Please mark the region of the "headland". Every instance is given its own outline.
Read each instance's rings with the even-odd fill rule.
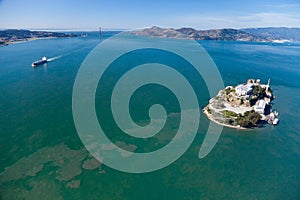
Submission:
[[[32,40],[49,38],[53,38],[70,37],[74,37],[78,36],[76,34],[68,33],[53,32],[43,31],[34,31],[18,29],[7,29],[9,30],[4,30],[0,31],[0,46],[5,46],[13,43],[20,42],[28,41]]]

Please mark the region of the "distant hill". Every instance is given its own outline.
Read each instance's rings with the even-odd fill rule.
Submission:
[[[178,32],[185,34],[189,36],[189,38],[197,40],[215,40],[234,41],[253,41],[258,42],[269,41],[264,38],[259,36],[257,36],[253,35],[240,30],[234,29],[218,29],[202,30],[198,30],[187,28],[180,28],[182,29],[177,29]]]
[[[64,37],[73,37],[78,36],[74,34],[53,32],[39,31],[33,31],[18,29],[7,29],[9,30],[4,30],[0,31],[0,46],[2,45],[6,45],[10,44],[14,42],[21,41],[26,41],[32,39],[45,38]]]
[[[294,28],[276,27],[271,27],[267,28],[250,28],[240,29],[245,32],[259,37],[263,37],[272,40],[285,40],[300,41],[300,28]]]
[[[240,30],[234,29],[220,29],[202,30],[198,30],[191,28],[182,28],[178,29],[168,28],[162,28],[154,26],[153,27],[140,30],[131,32],[131,34],[136,35],[148,36],[152,37],[171,38],[189,39],[200,40],[213,40],[236,41],[247,41],[264,42],[268,42],[269,40],[259,36],[255,36],[253,35]]]
[[[168,28],[162,28],[154,26],[153,27],[131,32],[131,34],[136,35],[148,36],[152,37],[171,38],[189,39],[200,40],[211,40],[234,41],[240,41],[263,42],[280,42],[276,40],[285,40],[300,41],[300,28],[258,28],[236,29],[231,29],[227,28],[223,29],[198,30],[191,28],[182,28],[178,29]]]
[[[140,30],[130,32],[131,34],[136,35],[147,36],[161,38],[174,38],[187,39],[189,38],[188,35],[182,34],[184,33],[179,32],[175,29],[171,28],[163,28],[155,26],[154,26],[150,28],[147,28]]]

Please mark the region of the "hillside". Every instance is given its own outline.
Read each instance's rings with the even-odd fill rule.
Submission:
[[[282,40],[282,42],[289,41],[300,41],[300,28],[259,28],[235,29],[226,28],[222,29],[198,30],[191,28],[182,28],[178,29],[170,28],[162,28],[154,26],[153,27],[131,32],[131,34],[136,35],[155,37],[166,38],[190,39],[199,40],[211,40],[234,41],[238,41],[261,42],[278,42],[278,40]]]
[[[153,27],[140,30],[131,32],[131,34],[136,35],[155,37],[166,38],[190,39],[199,40],[212,40],[235,41],[244,41],[265,42],[269,42],[270,40],[264,38],[259,36],[255,36],[240,30],[234,29],[218,29],[202,30],[198,30],[191,28],[182,28],[178,29],[168,28],[162,28],[154,26]]]
[[[259,37],[263,37],[268,39],[271,40],[283,40],[300,41],[300,28],[294,28],[276,27],[271,27],[267,28],[250,28],[240,29],[245,32]]]

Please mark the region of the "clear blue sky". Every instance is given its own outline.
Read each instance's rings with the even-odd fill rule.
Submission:
[[[155,25],[165,27],[191,27],[199,29],[220,28],[229,27],[233,28],[252,27],[267,27],[271,26],[300,27],[300,0],[214,0],[150,0],[148,1],[142,0],[60,0],[0,0],[0,28],[4,28],[55,29],[70,29],[74,28],[81,29],[95,29],[100,26],[107,29],[114,28],[119,28],[130,29],[147,27]]]

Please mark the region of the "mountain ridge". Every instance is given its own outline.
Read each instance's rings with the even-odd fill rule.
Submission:
[[[155,26],[150,27],[152,28],[147,28],[136,31],[132,31],[131,34],[136,35],[155,37],[166,38],[190,39],[199,40],[211,40],[234,41],[238,41],[261,42],[276,42],[280,43],[285,42],[300,41],[300,28],[284,28],[286,27],[278,28],[274,27],[264,28],[251,28],[237,29],[229,28],[215,29],[201,30],[197,30],[193,28],[185,27],[177,29],[171,28],[163,28]]]

